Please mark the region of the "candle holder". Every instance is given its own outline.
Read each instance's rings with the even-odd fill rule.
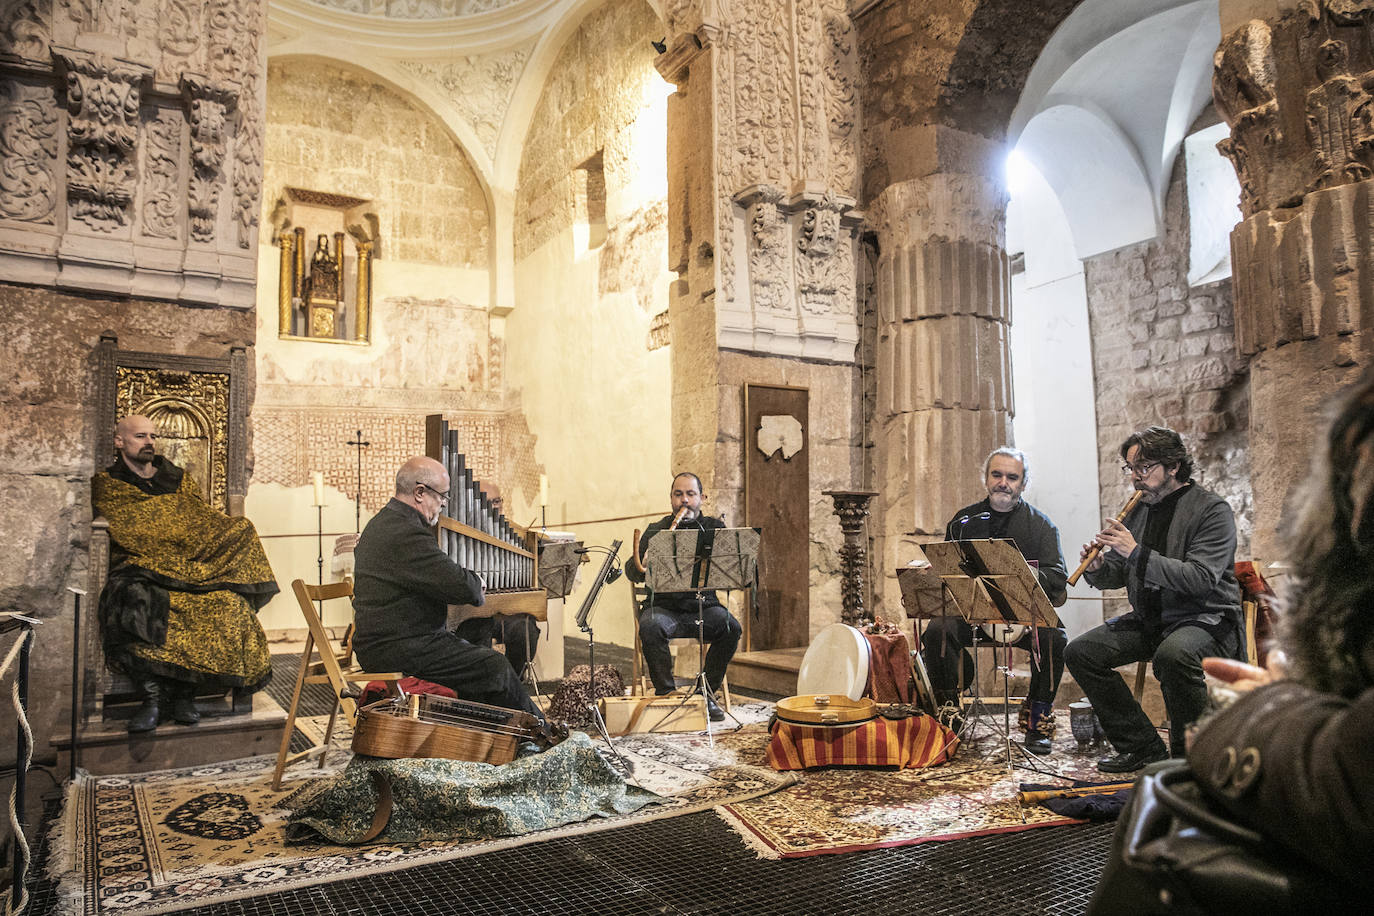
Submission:
[[[852,627],[867,619],[864,574],[867,564],[867,551],[863,537],[864,523],[869,514],[868,504],[877,491],[850,491],[833,490],[822,492],[834,500],[834,512],[839,518],[844,540],[840,553],[842,564],[842,622]]]

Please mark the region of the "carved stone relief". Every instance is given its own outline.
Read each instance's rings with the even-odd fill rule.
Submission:
[[[12,0],[0,3],[0,48],[11,53],[0,79],[0,280],[246,307],[252,305],[256,271],[255,245],[261,183],[261,40],[265,4],[257,0]],[[198,246],[196,253],[170,253],[189,243]]]
[[[182,74],[181,89],[186,106],[190,133],[191,172],[188,189],[191,238],[199,242],[211,242],[214,235],[225,143],[225,120],[237,107],[239,86],[231,83],[217,84],[198,74]]]
[[[202,37],[205,33],[206,4],[198,0],[165,0],[159,14],[157,29],[157,41],[162,53],[159,69],[159,78],[170,81],[176,80],[181,71],[203,71],[207,68],[202,49]]]
[[[787,284],[786,267],[789,253],[785,246],[787,227],[785,218],[779,211],[778,204],[782,197],[782,190],[772,185],[761,185],[746,190],[735,198],[744,209],[749,241],[749,274],[755,310],[774,311],[791,309],[791,290]]]
[[[858,333],[854,307],[854,247],[860,215],[854,211],[857,159],[857,60],[852,27],[844,5],[836,0],[770,0],[730,6],[728,31],[721,27],[722,6],[710,3],[669,3],[664,14],[675,29],[674,52],[659,68],[682,85],[678,70],[691,69],[694,54],[708,54],[717,96],[714,110],[717,222],[714,243],[716,303],[723,316],[720,343],[731,347],[850,360]],[[743,244],[744,264],[736,249]]]
[[[319,5],[347,12],[401,20],[431,20],[460,17],[488,12],[517,4],[524,0],[311,0]]]
[[[109,34],[117,34],[122,30],[131,0],[65,0],[68,16],[82,31],[101,32]]]
[[[21,58],[45,61],[50,57],[48,51],[51,41],[51,28],[52,0],[21,0],[17,4],[0,6],[0,47],[6,47]]]
[[[526,45],[479,57],[471,56],[444,63],[428,61],[402,61],[399,66],[424,81],[443,90],[443,96],[454,105],[472,127],[488,156],[494,156],[501,126],[504,120],[516,82],[530,56],[533,46],[532,42]]]
[[[58,120],[50,87],[16,83],[0,84],[0,218],[50,225],[55,223],[57,138]]]
[[[181,192],[180,165],[183,156],[181,139],[184,120],[180,114],[171,110],[163,110],[147,122],[144,143],[141,150],[144,187],[142,206],[142,234],[152,238],[175,239],[179,237],[179,216],[182,198]]]
[[[1367,0],[1304,0],[1297,9],[1277,21],[1251,20],[1225,37],[1214,58],[1213,92],[1216,105],[1231,128],[1231,136],[1217,145],[1235,166],[1242,190],[1242,212],[1248,217],[1261,211],[1295,206],[1308,192],[1369,179],[1374,171],[1374,54],[1370,49],[1371,27],[1374,23],[1374,3]],[[1296,124],[1305,126],[1301,131],[1283,130]]]
[[[53,49],[64,83],[64,97],[68,115],[67,193],[72,217],[103,233],[127,226],[130,220],[129,206],[134,195],[136,172],[132,155],[138,138],[138,118],[144,84],[153,73],[150,68],[131,62],[90,54],[73,49]]]

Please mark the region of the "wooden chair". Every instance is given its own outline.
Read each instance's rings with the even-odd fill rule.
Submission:
[[[275,791],[279,790],[284,769],[297,761],[318,755],[323,759],[328,752],[339,710],[342,708],[350,726],[355,728],[357,717],[357,702],[350,694],[351,684],[383,680],[391,691],[404,675],[398,672],[377,673],[365,672],[353,664],[351,647],[347,638],[343,647],[336,649],[324,628],[314,602],[342,598],[351,599],[353,594],[352,579],[320,586],[306,585],[302,579],[295,579],[292,585],[308,630],[280,746],[272,784]],[[288,754],[303,689],[305,684],[329,684],[335,700],[323,738],[304,751]]]
[[[632,584],[631,589],[632,611],[632,625],[634,633],[633,677],[632,690],[637,695],[648,695],[652,690],[644,664],[638,623],[640,610],[648,596],[648,590],[643,584]],[[727,713],[731,711],[732,700],[729,689],[728,674],[722,677],[721,692],[723,707]],[[694,644],[698,641],[694,635],[690,637],[673,637],[670,642],[689,641]],[[699,664],[704,662],[704,658],[699,660]],[[699,650],[704,652],[705,646]]]

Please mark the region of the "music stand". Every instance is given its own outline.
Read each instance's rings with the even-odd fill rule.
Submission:
[[[569,533],[543,531],[538,542],[538,583],[543,586],[549,598],[565,600],[574,588],[578,568],[587,558],[582,543]],[[526,661],[520,673],[520,681],[530,683],[536,695],[541,693],[534,661],[534,650],[530,642],[529,627],[525,631]]]
[[[1010,723],[1010,643],[1003,639],[1003,662],[998,668],[1003,675],[1003,723],[999,730],[982,694],[978,674],[979,625],[1019,625],[1050,628],[1062,625],[1029,564],[1010,539],[936,542],[922,547],[930,566],[901,568],[897,574],[908,615],[926,620],[956,616],[970,625],[973,632],[973,701],[959,731],[972,733],[977,721],[984,718],[1003,739],[1008,770],[1013,768],[1012,753],[1013,746],[1028,762],[1040,763],[1012,741]],[[1026,768],[1042,772],[1039,766]]]
[[[576,615],[576,622],[580,630],[588,635],[589,681],[588,710],[599,733],[623,768],[623,775],[629,776],[633,770],[615,747],[597,701],[595,686],[594,640],[590,617],[602,587],[620,576],[620,570],[615,566],[622,541],[615,538],[609,548],[578,548],[584,551],[598,549],[605,551],[605,558]]]
[[[687,529],[658,530],[648,539],[644,553],[645,580],[648,591],[646,605],[652,605],[655,594],[688,593],[695,595],[697,606],[698,671],[691,690],[648,731],[654,732],[699,693],[704,703],[711,690],[705,674],[704,604],[706,592],[738,590],[753,587],[757,579],[757,566],[761,535],[758,528]],[[708,710],[706,715],[708,742],[713,747],[713,729]],[[741,721],[728,711],[737,728],[743,727]]]

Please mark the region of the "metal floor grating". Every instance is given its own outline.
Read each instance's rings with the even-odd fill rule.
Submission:
[[[402,871],[330,883],[184,911],[212,916],[330,916],[348,914],[419,916],[594,913],[600,916],[688,916],[787,914],[797,916],[862,913],[866,916],[938,914],[1076,914],[1084,911],[1110,847],[1113,824],[1058,827],[863,852],[775,861],[758,859],[726,824],[709,811],[585,835],[557,839]],[[58,900],[53,882],[41,878],[33,885],[32,915],[52,912]],[[281,675],[272,687],[288,694],[294,683],[295,657],[275,656]],[[328,714],[328,693],[321,686],[303,702],[303,714]],[[47,852],[46,836],[39,843],[31,874],[42,876]]]
[[[722,821],[709,811],[582,836],[559,839],[396,872],[297,889],[185,911],[210,916],[318,916],[350,914],[417,916],[594,913],[603,916],[662,914],[669,916],[763,916],[770,913],[798,916],[862,913],[866,916],[977,913],[1009,916],[1083,913],[1110,846],[1112,824],[1060,827],[864,852],[776,861],[757,859]],[[57,897],[50,881],[42,880],[34,887],[31,914],[52,913]],[[34,872],[41,875],[47,848],[39,848]]]

